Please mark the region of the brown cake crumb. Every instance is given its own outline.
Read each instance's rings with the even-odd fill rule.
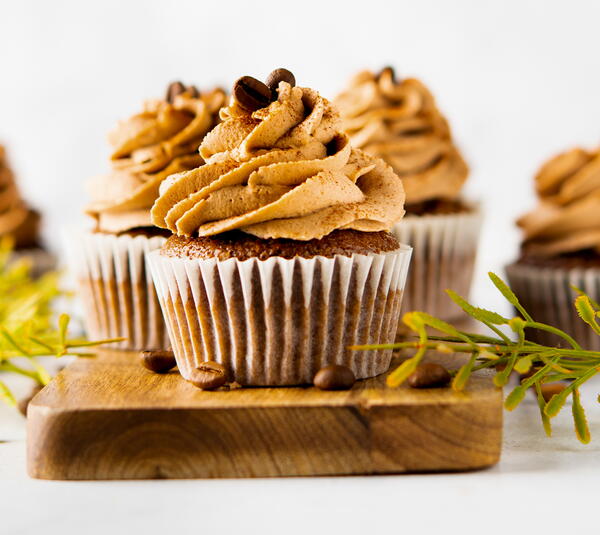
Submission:
[[[541,256],[528,251],[526,247],[523,247],[519,258],[516,263],[521,265],[525,265],[542,268],[561,268],[565,269],[582,268],[596,268],[600,267],[600,254],[594,250],[590,249],[548,257]]]
[[[296,257],[309,258],[316,256],[332,257],[336,255],[350,256],[354,254],[364,254],[379,253],[396,250],[400,246],[398,241],[390,232],[364,232],[352,230],[337,230],[322,238],[305,241],[301,241],[286,239],[261,239],[239,231],[234,231],[210,237],[197,237],[191,238],[176,236],[171,236],[161,250],[161,254],[172,257],[205,258],[217,258],[221,260],[236,258],[241,261],[253,258],[264,260],[271,257],[279,257],[289,259]]]
[[[405,206],[406,214],[409,215],[421,216],[426,215],[448,215],[473,211],[470,207],[460,200],[442,199],[431,199],[422,202],[407,204]]]
[[[129,230],[117,233],[116,235],[121,236],[127,235],[133,237],[140,236],[144,236],[150,238],[160,236],[167,238],[173,234],[169,230],[156,227],[138,227]],[[96,229],[96,232],[103,233],[102,231]]]

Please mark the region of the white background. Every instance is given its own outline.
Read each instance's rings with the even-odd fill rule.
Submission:
[[[27,197],[46,214],[45,233],[52,246],[58,246],[58,228],[78,220],[86,199],[85,180],[108,169],[109,148],[105,136],[117,120],[139,110],[143,98],[161,96],[168,82],[178,78],[207,88],[217,83],[227,87],[240,75],[266,76],[273,67],[286,66],[295,73],[299,84],[313,87],[332,97],[357,69],[393,64],[400,76],[419,76],[434,92],[472,169],[466,194],[484,201],[487,213],[475,297],[490,306],[501,304],[483,278],[486,270],[499,270],[518,253],[518,233],[513,223],[516,216],[534,205],[532,177],[539,165],[548,157],[575,144],[593,146],[599,142],[600,100],[599,30],[600,2],[442,0],[316,2],[309,0],[269,2],[253,1],[139,1],[107,0],[88,2],[0,0],[0,140],[7,144]]]
[[[45,213],[45,236],[57,248],[59,228],[79,220],[85,198],[84,181],[108,169],[106,134],[118,120],[138,111],[144,98],[162,95],[167,82],[178,78],[205,88],[217,83],[227,86],[241,74],[263,77],[274,67],[290,67],[301,85],[313,87],[330,97],[340,90],[349,76],[358,69],[393,64],[400,75],[421,77],[434,92],[472,169],[466,194],[484,201],[487,212],[475,296],[480,303],[496,307],[500,302],[483,279],[486,270],[499,270],[518,253],[518,234],[512,221],[535,204],[531,178],[540,164],[553,153],[577,144],[593,146],[599,142],[600,106],[600,1],[495,1],[308,1],[110,1],[80,2],[0,0],[0,138],[8,147],[23,188],[31,202]],[[519,439],[527,424],[509,430],[505,461],[492,472],[453,478],[410,478],[273,481],[261,484],[227,482],[121,486],[29,483],[23,473],[23,444],[0,450],[0,466],[8,478],[0,497],[8,510],[11,494],[20,505],[12,510],[27,523],[10,516],[8,525],[46,526],[67,521],[70,501],[78,495],[81,514],[93,511],[90,500],[97,497],[104,513],[89,528],[106,529],[113,506],[125,520],[130,499],[132,523],[151,511],[160,512],[162,491],[172,519],[179,517],[194,525],[193,511],[207,511],[207,524],[244,528],[244,521],[285,523],[315,529],[336,524],[330,513],[359,518],[354,528],[382,525],[397,533],[409,526],[411,510],[418,512],[425,526],[445,527],[451,533],[463,526],[479,527],[492,534],[501,524],[512,530],[524,527],[521,511],[556,513],[555,527],[584,518],[564,500],[593,495],[591,466],[597,462],[597,442],[583,451],[574,444],[568,424],[558,442]],[[428,510],[423,504],[437,489],[447,497]],[[218,501],[214,508],[200,507],[194,497],[210,501],[213,494]],[[421,506],[415,509],[410,497],[418,497]],[[552,503],[560,497],[562,506],[554,510]],[[197,518],[197,532],[202,531],[202,518]],[[235,516],[239,503],[244,517]],[[269,499],[276,512],[269,516]],[[177,503],[186,504],[178,514]],[[26,505],[28,495],[36,502]]]

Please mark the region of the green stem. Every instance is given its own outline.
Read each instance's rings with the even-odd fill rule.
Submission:
[[[0,371],[4,371],[16,373],[30,378],[41,384],[44,384],[40,380],[38,373],[30,370],[27,370],[7,361],[3,361],[0,365]]]
[[[511,342],[510,338],[498,328],[494,325],[488,322],[484,321],[482,321],[488,328],[494,332],[507,344]]]
[[[568,342],[572,347],[578,350],[582,349],[580,345],[569,335],[561,330],[546,324],[540,323],[533,321],[526,321],[526,328],[528,327],[537,329],[552,333],[562,338]]]

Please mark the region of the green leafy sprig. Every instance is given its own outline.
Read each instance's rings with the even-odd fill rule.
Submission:
[[[13,241],[8,237],[3,237],[0,241],[0,371],[18,374],[29,378],[39,385],[46,385],[52,379],[49,373],[40,363],[37,357],[53,355],[59,357],[67,355],[84,356],[94,356],[83,349],[118,340],[106,340],[90,342],[83,338],[69,338],[68,331],[70,319],[68,315],[63,314],[56,318],[52,308],[53,301],[66,293],[59,288],[59,272],[50,272],[38,278],[31,277],[31,262],[26,258],[15,260],[13,254]],[[6,383],[0,380],[0,399],[13,406],[18,402]]]
[[[417,340],[391,344],[356,346],[352,349],[412,349],[417,351],[387,376],[387,384],[391,387],[398,387],[413,373],[427,351],[432,350],[447,353],[465,353],[470,355],[469,361],[457,370],[449,372],[453,375],[452,388],[457,391],[463,390],[473,372],[483,369],[495,369],[494,384],[499,387],[506,386],[513,371],[525,376],[521,382],[509,392],[503,404],[507,410],[514,410],[524,398],[528,389],[533,388],[536,394],[543,426],[547,435],[551,436],[552,430],[550,420],[560,412],[568,398],[572,397],[572,412],[577,438],[583,443],[590,442],[590,433],[584,410],[580,400],[580,387],[600,371],[600,352],[584,349],[567,333],[553,326],[538,322],[525,310],[514,293],[500,277],[490,271],[489,276],[492,282],[510,304],[518,311],[519,315],[512,318],[506,318],[495,312],[474,306],[453,291],[447,290],[449,297],[470,316],[485,325],[493,334],[485,335],[461,331],[450,324],[423,312],[407,312],[402,321],[419,336]],[[580,317],[596,334],[600,335],[600,305],[579,289],[574,288],[578,295],[573,303]],[[565,347],[545,346],[526,339],[526,330],[532,329],[546,331],[562,338]],[[542,394],[542,385],[554,382],[567,382],[566,388],[546,402]],[[429,335],[427,329],[433,329],[442,335]]]

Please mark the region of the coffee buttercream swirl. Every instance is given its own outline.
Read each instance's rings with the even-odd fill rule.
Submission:
[[[151,211],[154,224],[184,236],[210,236],[237,229],[261,238],[285,238],[299,240],[319,239],[337,229],[353,229],[361,231],[389,230],[393,224],[403,216],[404,193],[401,181],[389,166],[380,159],[351,147],[348,137],[340,131],[337,111],[328,101],[311,89],[295,87],[282,80],[277,88],[277,99],[266,107],[252,112],[245,109],[232,99],[230,106],[221,110],[223,121],[206,136],[200,147],[200,154],[207,161],[204,166],[169,177],[161,186],[160,195]]]
[[[347,89],[333,101],[341,113],[343,130],[348,133],[352,145],[381,158],[391,165],[403,182],[407,204],[415,203],[433,199],[454,199],[458,197],[468,174],[468,167],[453,142],[448,123],[437,107],[433,96],[421,82],[412,78],[396,81],[391,68],[386,68],[377,75],[369,71],[360,72],[351,81]]]
[[[517,223],[524,230],[524,250],[532,254],[548,257],[592,249],[600,254],[600,148],[592,151],[579,148],[574,148],[552,158],[542,166],[535,178],[536,190],[541,201],[534,210],[520,218]]]
[[[159,193],[160,183],[169,175],[198,167],[204,162],[197,150],[204,137],[218,122],[218,111],[226,103],[226,94],[219,89],[200,94],[193,88],[188,88],[171,98],[163,100],[149,100],[145,104],[142,112],[118,123],[116,129],[109,134],[109,141],[113,148],[111,159],[111,172],[93,180],[90,185],[92,202],[85,211],[96,218],[98,231],[117,233],[140,227],[151,227],[150,210]]]

